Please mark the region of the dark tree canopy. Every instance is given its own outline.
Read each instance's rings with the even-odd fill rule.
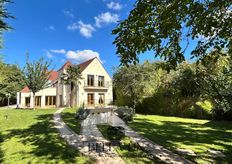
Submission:
[[[6,4],[12,1],[8,0],[0,0],[0,49],[2,46],[2,35],[4,31],[11,29],[11,28],[5,20],[5,19],[12,18],[14,17],[10,15],[5,7]]]
[[[114,43],[117,48],[117,53],[121,59],[121,63],[126,65],[130,63],[134,63],[138,62],[138,55],[148,50],[154,51],[156,57],[160,57],[169,62],[173,66],[185,60],[184,54],[191,40],[197,40],[197,45],[191,52],[192,57],[202,57],[210,50],[227,51],[228,55],[232,53],[232,1],[230,0],[137,0],[134,8],[130,13],[127,19],[119,23],[117,27],[111,32],[116,35]]]

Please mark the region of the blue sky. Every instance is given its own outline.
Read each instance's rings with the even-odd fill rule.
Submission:
[[[115,47],[112,43],[115,36],[111,35],[111,32],[115,27],[118,21],[126,18],[133,6],[134,0],[18,0],[14,0],[14,3],[7,6],[9,12],[17,18],[15,19],[8,20],[9,24],[15,29],[4,34],[4,47],[2,51],[6,63],[18,64],[22,67],[25,63],[26,55],[27,50],[30,56],[30,60],[34,60],[43,57],[48,60],[52,60],[52,66],[56,69],[63,65],[66,60],[68,60],[79,63],[95,56],[99,57],[107,71],[112,75],[113,67],[117,66],[120,64],[117,56]],[[154,55],[150,51],[140,57],[141,61],[148,59],[153,61]]]
[[[134,1],[126,0],[57,0],[14,0],[14,4],[8,4],[7,8],[12,15],[16,17],[15,19],[8,20],[9,24],[15,29],[4,34],[4,47],[2,51],[5,63],[14,63],[18,64],[22,67],[25,63],[26,53],[28,50],[31,61],[42,57],[42,56],[48,60],[53,60],[52,65],[57,69],[67,60],[73,61],[78,63],[94,56],[99,56],[107,70],[112,74],[113,67],[119,65],[119,60],[117,56],[115,47],[112,43],[115,36],[111,35],[111,31],[116,25],[117,21],[125,19],[132,7]]]

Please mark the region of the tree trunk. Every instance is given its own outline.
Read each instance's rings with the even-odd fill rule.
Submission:
[[[75,84],[73,87],[73,107],[76,107],[77,105],[77,86]]]
[[[73,91],[74,93],[73,88],[73,83],[69,84],[71,85],[71,89],[70,100],[70,106],[73,107],[73,94],[74,96]]]
[[[33,110],[35,110],[35,93],[33,93],[33,105],[32,103],[33,107],[32,105]]]

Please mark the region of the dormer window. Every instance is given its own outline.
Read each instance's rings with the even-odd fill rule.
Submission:
[[[94,75],[88,75],[88,77],[87,82],[88,86],[94,86]]]

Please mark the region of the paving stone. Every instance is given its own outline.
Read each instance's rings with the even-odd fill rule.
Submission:
[[[224,158],[225,156],[223,153],[223,152],[216,150],[209,149],[208,151],[210,155],[210,156],[214,157],[218,158],[216,157],[220,157]]]
[[[196,156],[195,152],[191,150],[185,149],[177,149],[176,151],[180,153],[181,154],[185,155]]]

